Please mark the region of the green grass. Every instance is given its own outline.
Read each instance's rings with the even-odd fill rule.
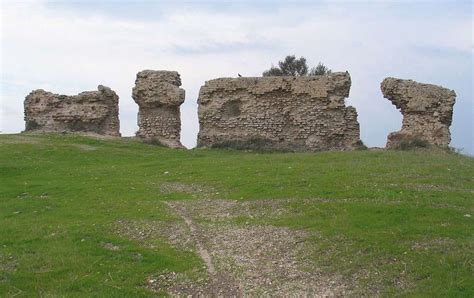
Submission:
[[[161,271],[189,272],[202,266],[202,261],[194,254],[172,248],[163,240],[155,240],[153,248],[120,236],[113,232],[117,220],[142,220],[165,221],[173,218],[161,201],[166,200],[196,198],[190,193],[160,193],[160,184],[168,182],[192,183],[211,187],[217,191],[220,198],[246,200],[292,198],[288,208],[294,211],[272,219],[253,219],[253,223],[267,223],[318,232],[322,237],[314,238],[313,262],[325,270],[351,277],[366,272],[357,279],[361,293],[374,287],[384,295],[435,296],[474,296],[474,159],[462,155],[432,150],[402,151],[371,151],[307,153],[262,153],[225,150],[172,150],[125,139],[103,140],[76,136],[40,135],[0,135],[0,296],[64,295],[95,296],[146,296],[154,294],[144,288],[146,277]],[[121,251],[111,251],[102,246],[109,242],[120,245]],[[404,287],[396,287],[401,281]]]

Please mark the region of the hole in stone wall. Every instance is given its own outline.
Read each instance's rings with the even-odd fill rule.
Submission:
[[[225,117],[236,117],[240,115],[241,113],[241,104],[242,104],[240,100],[235,100],[227,102],[223,105],[223,107],[222,115]]]

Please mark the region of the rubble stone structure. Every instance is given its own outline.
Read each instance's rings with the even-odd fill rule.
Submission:
[[[54,94],[41,89],[32,91],[26,98],[24,102],[25,122],[25,131],[54,132],[80,132],[91,133],[114,136],[120,136],[119,128],[118,107],[118,96],[114,91],[107,87],[99,85],[97,91],[86,91],[73,96]]]
[[[161,143],[170,147],[182,147],[180,140],[181,125],[180,120],[180,105],[184,102],[185,94],[185,90],[178,87],[181,86],[180,75],[175,71],[161,71],[145,70],[138,73],[133,90],[132,97],[139,106],[138,121],[139,130],[136,135],[145,139],[156,139]]]
[[[345,98],[349,96],[351,81],[349,73],[340,72],[328,75],[320,76],[286,77],[261,77],[221,78],[208,81],[201,87],[198,100],[200,129],[198,137],[198,146],[205,147],[216,147],[235,142],[241,142],[246,143],[259,142],[269,149],[279,149],[295,151],[348,150],[354,149],[360,146],[360,134],[356,110],[352,107],[346,107]]]
[[[386,78],[381,84],[381,89],[384,97],[388,99],[401,111],[403,118],[402,129],[397,132],[389,133],[386,148],[398,148],[402,142],[417,140],[425,141],[433,145],[444,146],[448,146],[451,140],[449,128],[452,122],[453,108],[455,101],[456,95],[454,91],[435,85],[419,83],[411,80],[405,80],[393,78]]]

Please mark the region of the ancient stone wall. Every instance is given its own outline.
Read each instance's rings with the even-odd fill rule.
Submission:
[[[98,85],[98,91],[88,91],[72,96],[54,94],[40,89],[31,92],[26,98],[24,104],[25,120],[26,124],[25,131],[54,132],[79,132],[94,133],[103,135],[120,136],[119,128],[118,109],[118,97],[116,93],[106,86]]]
[[[386,148],[398,148],[402,142],[417,140],[422,140],[434,145],[443,146],[448,146],[451,140],[449,128],[452,122],[453,107],[456,95],[454,91],[435,85],[419,83],[411,80],[405,80],[393,78],[386,78],[381,84],[381,89],[384,97],[388,99],[401,111],[403,118],[402,129],[397,132],[389,133]]]
[[[180,75],[175,71],[159,71],[145,70],[138,73],[133,90],[132,97],[139,106],[138,121],[139,130],[136,135],[145,139],[156,139],[161,143],[170,147],[182,147],[180,140],[181,125],[180,120],[180,106],[184,101],[185,95],[185,91],[179,87],[181,84]]]
[[[198,100],[200,129],[198,137],[198,146],[214,147],[237,142],[249,143],[256,142],[271,149],[278,149],[298,151],[341,150],[349,150],[357,148],[360,144],[360,134],[356,110],[352,107],[346,107],[344,99],[349,95],[351,83],[350,75],[346,72],[322,76],[288,77],[222,78],[208,81],[201,87]]]

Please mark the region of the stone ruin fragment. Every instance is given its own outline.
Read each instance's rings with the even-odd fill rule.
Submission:
[[[97,91],[86,91],[73,96],[55,94],[40,89],[31,92],[26,98],[24,102],[25,123],[25,131],[50,132],[79,132],[90,133],[113,136],[120,136],[119,128],[118,107],[118,96],[114,91],[107,87],[99,85]]]
[[[176,148],[182,147],[180,140],[181,125],[180,120],[180,105],[184,102],[185,94],[185,90],[178,87],[181,86],[180,75],[175,71],[161,71],[145,70],[138,73],[133,90],[132,96],[135,102],[139,105],[138,120],[139,129],[136,136],[146,139],[158,140],[161,144],[171,147]]]
[[[449,128],[452,122],[453,108],[455,101],[456,95],[454,91],[435,85],[419,83],[411,80],[405,80],[393,78],[386,78],[381,84],[381,89],[384,97],[388,99],[401,111],[403,118],[402,129],[397,132],[389,133],[386,148],[399,148],[402,142],[410,142],[416,140],[421,140],[433,145],[442,146],[448,146],[451,139]]]
[[[200,129],[198,137],[198,147],[218,147],[238,143],[251,145],[256,144],[270,149],[302,151],[337,150],[350,150],[358,148],[361,144],[359,126],[356,109],[352,107],[346,107],[345,98],[349,96],[351,81],[349,73],[338,72],[329,75],[319,76],[285,77],[259,77],[221,78],[208,81],[201,87],[198,102],[198,109]]]

